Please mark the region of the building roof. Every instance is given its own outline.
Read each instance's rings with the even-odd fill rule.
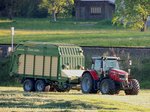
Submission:
[[[88,1],[86,2],[91,1],[107,1],[113,4],[115,4],[115,0],[78,0],[81,1]]]

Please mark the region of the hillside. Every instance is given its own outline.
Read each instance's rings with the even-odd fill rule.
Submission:
[[[0,43],[10,43],[10,26],[14,26],[16,30],[15,33],[15,43],[17,43],[20,41],[30,40],[43,41],[47,41],[61,43],[70,43],[85,46],[144,46],[149,47],[150,45],[150,30],[149,30],[145,32],[136,31],[138,30],[125,29],[121,27],[113,26],[110,21],[77,21],[69,19],[61,19],[56,22],[50,22],[49,19],[27,19],[17,18],[12,21],[4,19],[0,19]]]

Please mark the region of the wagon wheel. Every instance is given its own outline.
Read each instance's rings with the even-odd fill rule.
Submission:
[[[45,89],[46,84],[44,80],[37,80],[35,84],[35,90],[39,92],[43,92]]]
[[[24,91],[29,92],[34,91],[34,81],[30,79],[26,79],[23,83],[23,87]]]

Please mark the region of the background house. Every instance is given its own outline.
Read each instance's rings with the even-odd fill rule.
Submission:
[[[115,11],[115,0],[75,0],[75,5],[76,19],[103,19],[101,20],[108,19],[112,19],[114,11]]]

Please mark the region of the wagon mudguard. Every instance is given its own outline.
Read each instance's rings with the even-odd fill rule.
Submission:
[[[92,77],[94,80],[99,80],[99,76],[97,75],[96,71],[92,70],[86,70],[88,71],[84,71],[82,75],[82,78],[85,73],[89,73]]]

